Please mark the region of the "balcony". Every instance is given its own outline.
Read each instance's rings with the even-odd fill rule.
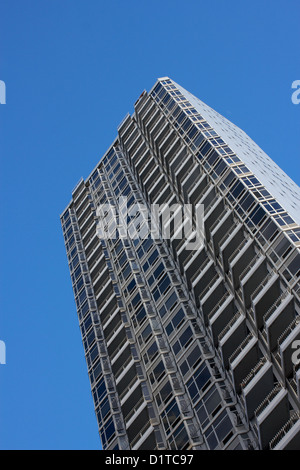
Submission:
[[[278,344],[278,351],[280,355],[281,365],[284,377],[290,377],[293,373],[293,367],[294,365],[292,361],[292,357],[294,350],[292,347],[294,342],[300,340],[300,316],[297,316],[279,338],[277,342]]]
[[[115,333],[119,330],[120,326],[123,326],[121,315],[119,311],[117,311],[117,313],[113,316],[108,321],[103,329],[104,336],[107,343],[108,344],[113,337]]]
[[[123,322],[122,324],[121,319],[116,325],[114,329],[107,334],[104,331],[105,338],[107,345],[108,348],[110,345],[119,334],[124,327]],[[120,315],[116,316],[119,317],[119,316]]]
[[[137,171],[138,174],[140,175],[147,161],[148,162],[151,158],[150,153],[147,147],[145,149],[138,157],[135,163],[135,167]],[[133,160],[137,157],[135,156]]]
[[[210,307],[213,303],[215,294],[218,299],[220,289],[221,290],[223,290],[223,280],[218,274],[216,271],[214,271],[209,282],[204,286],[203,287],[199,297],[200,299],[203,311],[205,311],[205,317],[207,317],[207,313],[206,315],[207,310],[210,310]]]
[[[137,376],[135,364],[131,362],[130,364],[117,379],[116,384],[117,389],[122,406],[132,396],[133,392],[140,382]],[[132,401],[131,405],[134,406],[134,401]]]
[[[228,233],[234,224],[231,211],[227,210],[224,210],[215,222],[211,228],[211,238],[213,242],[213,246],[216,257],[219,253],[219,244],[221,240],[224,235],[224,233]]]
[[[88,247],[85,248],[86,257],[87,261],[89,261],[91,256],[92,256],[96,249],[101,248],[101,245],[98,238],[96,232],[95,234],[92,238],[88,244]],[[84,250],[82,245],[80,243],[81,247],[80,245],[81,250],[79,248],[78,251],[83,251]]]
[[[144,181],[144,185],[147,178],[154,169],[156,164],[154,157],[146,153],[147,159],[143,164],[142,168],[139,171],[139,177],[141,181]]]
[[[199,269],[196,272],[190,281],[191,283],[191,287],[194,291],[196,299],[199,295],[200,295],[203,289],[203,287],[209,283],[215,273],[214,265],[212,260],[207,262],[205,257]]]
[[[215,305],[213,309],[209,312],[208,319],[210,328],[212,336],[215,348],[218,343],[218,338],[220,334],[228,324],[233,317],[234,307],[234,299],[233,295],[226,291],[221,298]],[[215,303],[217,300],[215,298]]]
[[[195,205],[197,203],[208,186],[208,182],[207,177],[206,175],[202,175],[202,176],[198,182],[192,189],[190,193],[188,195],[189,203]]]
[[[175,175],[176,170],[181,163],[184,159],[186,157],[187,153],[186,149],[180,146],[178,146],[174,152],[170,152],[171,148],[169,150],[165,156],[166,162],[166,164],[168,168],[168,173],[172,181],[176,182]]]
[[[114,305],[115,303],[116,305],[116,297],[114,292],[112,288],[111,289],[108,293],[107,297],[104,297],[104,298],[100,304],[101,296],[97,301],[97,305],[98,309],[100,312],[101,317],[105,317],[107,312],[107,308],[109,310],[114,307],[111,304],[112,301]]]
[[[210,260],[206,253],[205,249],[202,247],[197,251],[188,251],[184,249],[180,252],[178,256],[180,265],[185,273],[189,285],[189,289],[191,286],[191,279],[195,279],[195,275],[203,270]]]
[[[130,368],[129,364],[132,363],[133,359],[131,354],[130,345],[126,343],[125,349],[124,347],[122,351],[118,356],[117,358],[116,355],[113,362],[112,360],[112,369],[115,379],[117,380],[129,365]]]
[[[260,358],[259,356],[260,354],[257,337],[256,339],[250,332],[249,334],[242,342],[239,346],[230,357],[229,360],[230,369],[236,392],[240,394],[241,388],[241,384],[243,380],[250,372],[255,366],[258,362]]]
[[[168,174],[169,172],[169,162],[171,162],[175,155],[177,155],[181,148],[181,141],[179,137],[178,137],[164,153],[163,164],[166,166]]]
[[[107,276],[107,272],[106,271],[105,276],[102,277],[103,281],[103,283],[102,284],[98,283],[97,292],[95,289],[95,295],[97,301],[100,297],[100,296],[104,299],[108,298],[111,294],[112,290],[112,284],[111,279]]]
[[[112,368],[115,374],[117,375],[118,365],[117,363],[122,356],[125,355],[126,350],[128,350],[128,355],[130,351],[130,346],[126,339],[126,335],[124,335],[124,340],[119,344],[118,348],[114,351],[114,355],[111,359]],[[106,348],[105,346],[103,349],[103,354],[107,355]]]
[[[204,205],[205,213],[204,222],[205,228],[205,232],[206,240],[210,242],[211,236],[211,231],[212,227],[214,227],[216,222],[220,221],[220,219],[224,214],[224,203],[221,197],[217,197],[212,201],[211,202],[208,208],[208,210],[206,213],[206,208]]]
[[[266,340],[269,347],[270,351],[274,351],[277,347],[277,341],[280,336],[285,329],[290,325],[293,320],[295,315],[294,304],[293,296],[285,290],[280,296],[273,304],[265,314],[263,318],[265,329],[262,333],[266,335]]]
[[[260,254],[259,253],[244,270],[240,276],[240,282],[243,300],[244,304],[248,310],[251,305],[251,296],[255,291],[261,282],[262,279],[265,279],[268,274],[267,267],[265,261],[265,257]]]
[[[300,450],[300,412],[298,411],[293,413],[291,417],[288,421],[280,430],[274,437],[270,442],[269,447],[270,450]]]
[[[152,167],[147,174],[147,178],[144,180],[143,185],[148,195],[151,190],[151,189],[158,181],[160,179],[164,180],[164,174],[163,176],[160,172],[160,169],[153,160],[153,164]]]
[[[255,411],[256,425],[261,448],[263,450],[269,449],[269,443],[276,433],[280,431],[280,430],[290,418],[289,413],[289,404],[287,391],[278,384],[263,401]]]
[[[247,334],[246,320],[244,316],[233,306],[232,317],[228,323],[225,327],[221,332],[218,337],[219,348],[225,368],[229,368],[229,359],[234,352],[243,340],[246,338]]]
[[[264,324],[263,319],[264,314],[267,312],[272,305],[275,299],[279,297],[280,293],[279,275],[273,272],[270,272],[259,285],[255,290],[251,296],[252,308],[256,324],[258,329],[262,328]]]
[[[182,182],[186,177],[189,173],[193,164],[193,159],[191,155],[186,158],[182,160],[176,168],[175,172],[175,176],[177,183],[177,187],[181,189],[182,187]]]
[[[171,189],[170,184],[165,182],[165,184],[161,191],[157,194],[156,194],[154,199],[153,200],[152,204],[156,204],[160,205],[165,204],[169,207],[173,206],[172,205],[172,204],[176,203],[176,198],[174,194]]]
[[[192,166],[189,172],[185,177],[185,178],[182,182],[182,190],[184,197],[185,202],[189,203],[188,194],[190,190],[190,189],[195,187],[201,177],[201,172],[198,164],[194,166]]]
[[[233,224],[228,231],[224,231],[224,235],[219,242],[219,252],[221,261],[222,261],[224,272],[227,273],[229,272],[229,259],[238,246],[241,244],[245,237],[243,231],[242,226],[239,222],[237,225]]]
[[[126,426],[128,427],[136,420],[140,412],[147,407],[147,403],[144,400],[142,396],[139,397],[139,398],[135,403],[133,407],[131,407],[128,413],[125,417]],[[138,397],[139,396],[136,396],[136,400]],[[134,396],[131,398],[134,399]]]
[[[152,148],[154,145],[154,138],[160,133],[164,126],[165,127],[166,127],[165,118],[158,112],[152,116],[152,117],[147,124],[145,122],[145,129],[149,142],[151,138]]]
[[[205,289],[203,293],[204,295],[201,300],[202,310],[203,317],[206,325],[208,325],[210,319],[221,305],[221,301],[226,299],[229,294],[225,289],[223,281],[221,277],[215,276],[217,277],[213,277],[211,281]]]
[[[246,238],[242,238],[242,241],[235,248],[228,260],[229,270],[233,283],[235,290],[239,286],[240,282],[240,276],[247,267],[249,266],[255,255],[255,253],[252,239]]]
[[[149,450],[149,448],[147,444],[149,442],[149,438],[152,443],[150,445],[152,449],[153,443],[153,439],[156,444],[156,436],[155,439],[150,435],[153,433],[154,429],[149,423],[146,423],[143,427],[142,429],[136,437],[132,442],[132,449],[135,450]],[[157,447],[163,449],[164,449],[164,445],[162,440],[161,439],[160,447]]]
[[[120,330],[116,336],[107,347],[108,353],[111,360],[112,362],[115,357],[117,357],[121,350],[124,346],[126,344],[128,344],[126,333],[124,328],[120,328]]]
[[[151,187],[152,188],[148,190],[148,196],[151,202],[153,202],[158,195],[158,194],[166,184],[166,180],[164,175],[161,175]]]
[[[112,295],[108,302],[105,306],[100,313],[101,317],[101,320],[103,324],[111,317],[113,316],[116,309],[118,308],[116,300],[114,295]],[[113,300],[112,304],[111,301],[111,300]]]
[[[168,152],[173,146],[176,141],[178,141],[178,136],[173,132],[172,132],[163,139],[160,139],[160,142],[157,141],[156,147],[159,155],[162,163],[165,157],[165,156]]]
[[[251,420],[254,416],[255,411],[259,405],[266,397],[270,393],[274,387],[274,381],[272,364],[264,357],[263,357],[243,380],[241,384],[242,395],[247,413],[248,418]]]
[[[175,136],[175,133],[171,132],[170,126],[168,122],[165,118],[163,118],[162,123],[163,123],[161,127],[159,128],[159,132],[154,135],[154,131],[152,134],[152,140],[151,138],[153,149],[157,150],[156,151],[156,154],[160,156],[161,160],[163,157],[163,150],[164,148],[167,152],[168,147],[171,143]]]

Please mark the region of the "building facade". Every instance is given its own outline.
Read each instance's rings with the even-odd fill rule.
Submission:
[[[71,201],[61,216],[61,220],[84,348],[103,449],[138,450],[170,449],[219,450],[300,449],[300,352],[300,283],[300,189],[244,132],[171,80],[166,77],[158,80],[150,92],[143,92],[135,104],[135,114],[126,116],[118,128],[118,136],[88,178],[79,182],[73,191]],[[184,219],[180,225],[175,212],[170,212],[167,238],[160,218],[156,219],[159,236],[149,233],[147,222],[154,204],[161,208],[160,216],[169,207],[203,207],[202,239],[189,249],[190,236],[183,234]],[[106,233],[99,231],[99,207],[106,209]],[[193,209],[190,215],[191,226],[197,231],[197,221]],[[118,210],[118,218],[107,216],[110,208]]]

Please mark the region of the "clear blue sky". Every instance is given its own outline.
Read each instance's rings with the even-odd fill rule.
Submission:
[[[292,82],[300,78],[299,50],[300,38],[299,28],[300,0],[184,0],[109,0],[0,0],[0,79],[6,83],[6,105],[0,105],[0,183],[1,219],[0,339],[6,342],[8,364],[0,366],[0,449],[98,449],[100,444],[59,219],[59,215],[70,200],[71,191],[81,176],[87,177],[115,137],[118,125],[143,90],[150,89],[158,77],[169,76],[244,130],[299,184],[300,105],[291,104]]]

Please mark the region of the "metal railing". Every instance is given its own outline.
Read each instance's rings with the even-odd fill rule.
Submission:
[[[263,318],[264,323],[268,322],[267,321],[275,311],[280,305],[287,296],[288,295],[288,291],[284,291],[280,296],[269,309],[264,315]]]
[[[239,253],[240,253],[247,243],[249,239],[245,238],[244,238],[237,248],[234,251],[230,256],[228,259],[228,264],[230,264]]]
[[[272,439],[269,444],[269,450],[273,450],[283,438],[292,428],[300,419],[300,412],[296,411],[291,417],[288,421],[281,429]]]
[[[258,295],[268,283],[273,276],[274,274],[274,272],[270,272],[265,278],[262,283],[258,285],[258,286],[251,295],[251,301],[253,301],[255,297],[259,296]]]
[[[264,357],[263,357],[243,380],[241,383],[241,388],[245,388],[252,379],[262,368],[267,361],[268,360]]]
[[[229,291],[226,291],[225,293],[220,300],[211,311],[208,315],[208,319],[210,320],[218,310],[221,306],[221,305],[225,303],[226,301],[231,295]]]
[[[289,335],[300,322],[300,316],[298,316],[294,318],[294,319],[291,323],[284,331],[280,336],[277,341],[278,349],[279,349],[281,345]]]
[[[224,235],[219,242],[219,243],[220,248],[231,235],[236,229],[238,225],[237,226],[234,220],[234,222],[230,228]]]
[[[241,316],[240,312],[237,312],[232,318],[222,331],[220,333],[218,336],[218,341],[220,342],[223,338],[228,332],[236,322]]]
[[[215,283],[219,280],[219,276],[217,275],[215,275],[211,280],[207,286],[202,290],[199,296],[201,301],[203,300],[203,299],[211,289]]]
[[[242,272],[239,277],[239,279],[240,281],[246,277],[246,276],[260,259],[262,258],[262,254],[260,253],[258,253],[246,267]]]
[[[282,386],[279,384],[277,384],[274,388],[267,396],[260,405],[256,408],[255,412],[255,416],[257,417],[262,414],[262,413],[276,396],[282,389]]]
[[[232,363],[238,356],[247,345],[254,337],[251,332],[248,335],[242,342],[238,347],[232,354],[229,359],[229,363],[232,364]]]

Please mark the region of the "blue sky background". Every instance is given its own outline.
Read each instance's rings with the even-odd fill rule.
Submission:
[[[210,0],[153,0],[149,1],[127,0],[0,0],[0,79],[5,81],[7,104],[0,107],[0,254],[1,258],[0,285],[0,339],[6,342],[8,364],[0,366],[0,449],[98,449],[100,444],[61,230],[59,216],[70,200],[71,191],[81,177],[86,178],[115,138],[117,127],[127,112],[133,112],[133,104],[144,89],[149,90],[158,77],[168,76],[246,131],[278,165],[299,184],[300,105],[291,104],[292,82],[300,78],[299,39],[300,0]]]

